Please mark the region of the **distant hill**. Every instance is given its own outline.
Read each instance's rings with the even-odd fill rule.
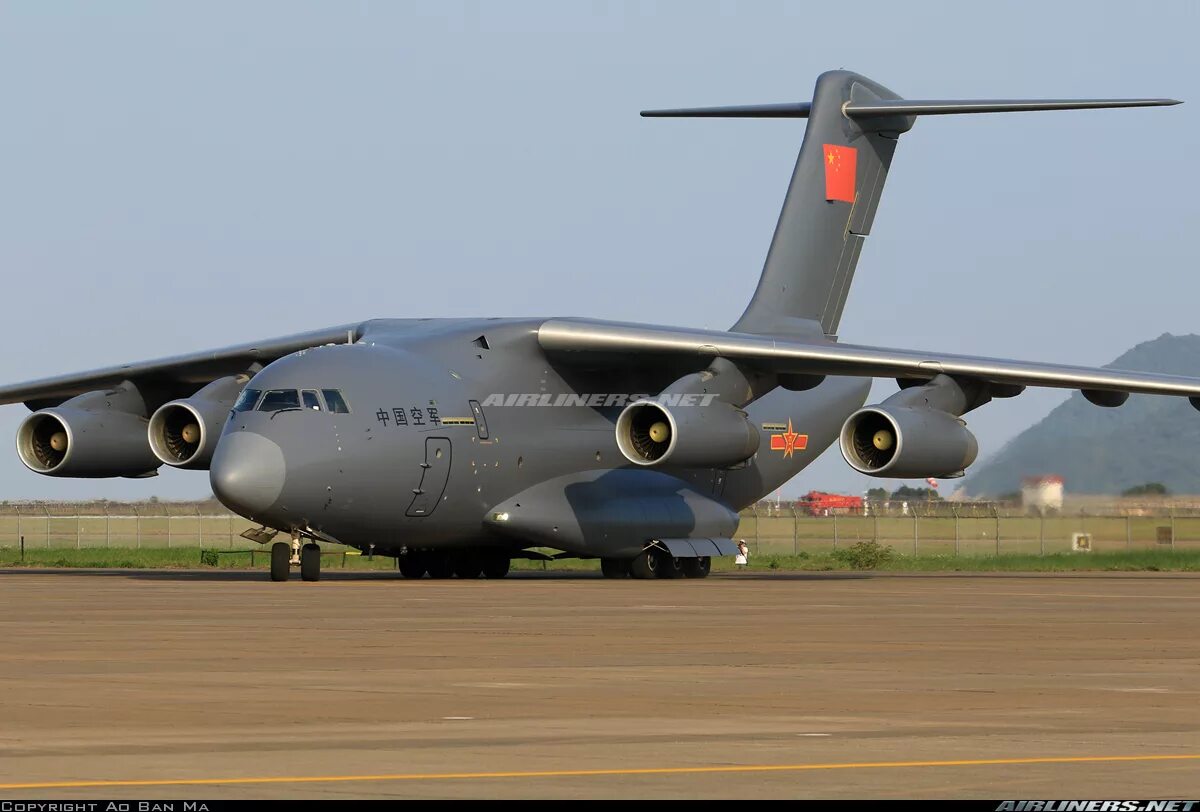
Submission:
[[[1103,408],[1091,405],[1077,392],[1045,418],[1006,444],[997,454],[973,466],[963,484],[965,494],[993,496],[1018,490],[1022,476],[1037,474],[1062,474],[1068,493],[1117,493],[1141,483],[1156,481],[1164,484],[1175,494],[1200,494],[1200,413],[1184,398],[1133,395],[1119,408]],[[1200,335],[1168,335],[1137,345],[1107,366],[1115,368],[1195,376],[1200,377]]]

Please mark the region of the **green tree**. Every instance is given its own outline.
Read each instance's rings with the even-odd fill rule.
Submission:
[[[889,495],[885,488],[880,487],[876,487],[868,490],[866,494],[867,499],[872,500],[879,500],[877,501],[887,500]]]
[[[1129,488],[1123,491],[1121,495],[1125,497],[1146,496],[1165,496],[1169,495],[1169,491],[1163,483],[1155,482],[1149,482]]]
[[[924,501],[940,501],[941,497],[936,490],[929,488],[918,488],[902,485],[890,495],[893,500]]]

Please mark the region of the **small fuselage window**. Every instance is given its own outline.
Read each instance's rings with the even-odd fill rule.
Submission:
[[[350,409],[346,401],[339,390],[333,389],[323,389],[322,393],[329,411],[333,413],[341,413],[346,414],[350,413]]]
[[[322,408],[318,394],[315,390],[302,390],[301,395],[303,403],[303,407],[307,410],[321,411]]]
[[[288,390],[270,390],[265,393],[258,407],[258,411],[265,412],[274,412],[289,409],[300,409],[300,400],[297,390],[290,389]]]
[[[244,412],[253,410],[262,394],[262,390],[247,388],[242,390],[232,408],[233,413]]]

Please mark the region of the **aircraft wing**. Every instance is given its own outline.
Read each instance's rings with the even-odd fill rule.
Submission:
[[[548,355],[563,362],[592,366],[611,363],[627,366],[667,359],[723,357],[738,363],[779,373],[875,377],[926,380],[940,374],[988,382],[1005,387],[1036,386],[1082,390],[1086,392],[1112,392],[1187,396],[1200,409],[1200,378],[1150,373],[958,355],[938,352],[905,350],[844,344],[816,338],[808,341],[801,338],[703,330],[682,329],[579,319],[555,319],[544,322],[538,330],[539,344]]]
[[[353,342],[361,335],[362,325],[350,324],[251,343],[52,377],[0,387],[0,404],[23,402],[29,404],[50,405],[82,393],[118,384],[124,381],[152,382],[174,392],[175,396],[188,395],[204,384],[225,376],[245,372],[256,364],[263,365],[299,350],[331,343]]]

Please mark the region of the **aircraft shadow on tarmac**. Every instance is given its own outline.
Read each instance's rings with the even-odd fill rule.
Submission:
[[[108,569],[67,568],[0,568],[0,577],[14,577],[24,575],[57,575],[65,577],[111,577],[150,581],[248,582],[267,581],[267,573],[257,570]],[[881,573],[859,572],[762,572],[717,573],[705,580],[710,582],[769,581],[862,580],[881,577]],[[512,573],[503,580],[493,582],[498,586],[505,582],[574,581],[607,581],[600,572],[547,572],[525,571]],[[350,571],[326,570],[321,573],[321,581],[411,581],[396,571]],[[435,580],[424,578],[413,583],[461,583],[460,579]],[[679,579],[680,583],[686,583],[691,579]],[[494,583],[486,579],[479,579],[480,582]]]
[[[744,581],[791,581],[798,582],[840,580],[879,580],[891,578],[918,580],[955,578],[960,579],[1026,579],[1067,578],[1075,580],[1109,580],[1116,577],[1126,580],[1156,580],[1165,577],[1183,577],[1200,578],[1200,573],[1068,572],[1027,573],[1013,572],[973,572],[901,573],[862,571],[854,572],[784,572],[751,571],[732,573],[714,573],[706,582],[729,583]],[[148,581],[250,582],[267,581],[267,573],[257,570],[106,569],[69,568],[0,568],[0,578],[27,575],[56,575],[64,577],[112,577]],[[599,572],[551,572],[523,571],[512,573],[502,581],[479,580],[499,587],[505,582],[533,583],[548,581],[607,581]],[[327,570],[322,573],[321,581],[410,581],[395,571],[349,571]],[[435,580],[425,578],[414,582],[417,586],[426,583],[461,583],[460,579]],[[680,579],[679,583],[687,583],[691,579]]]

